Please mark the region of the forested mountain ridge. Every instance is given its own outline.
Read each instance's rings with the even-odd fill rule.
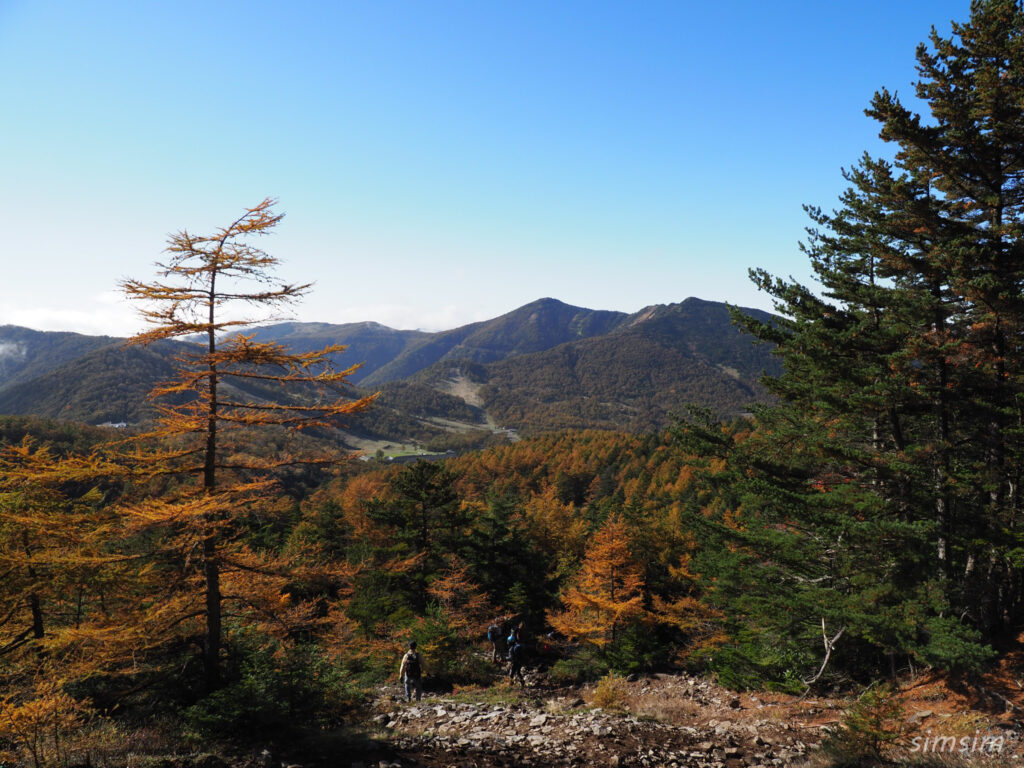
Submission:
[[[481,443],[498,426],[534,431],[568,428],[601,428],[634,431],[660,430],[686,403],[698,403],[724,415],[734,415],[765,396],[756,381],[763,372],[778,372],[769,346],[757,344],[732,326],[727,305],[691,298],[677,304],[649,306],[634,314],[574,307],[552,299],[541,299],[496,318],[437,333],[396,330],[373,322],[342,324],[288,322],[249,330],[256,342],[276,341],[301,353],[337,343],[348,347],[333,360],[341,368],[362,364],[350,380],[366,392],[382,391],[377,406],[351,418],[351,431],[368,439],[452,446]],[[144,421],[147,411],[145,394],[153,384],[169,377],[174,346],[126,347],[119,339],[38,332],[6,327],[0,341],[24,359],[0,381],[0,413],[70,419],[88,423]],[[250,399],[274,399],[273,390],[248,391]],[[752,309],[743,312],[762,321],[770,316]]]
[[[68,332],[44,332],[11,325],[2,325],[0,329],[0,388],[30,381],[95,350],[117,343],[117,338],[104,336],[92,336]]]
[[[416,330],[398,330],[370,321],[357,323],[341,324],[290,322],[259,327],[251,330],[255,341],[275,341],[299,352],[312,351],[333,344],[347,345],[348,351],[333,357],[336,365],[347,368],[357,363],[362,365],[351,376],[352,383],[359,384],[383,367],[425,343],[434,334]]]
[[[744,380],[679,347],[658,341],[638,332],[626,338],[602,337],[565,345],[533,355],[508,359],[489,367],[488,384],[481,390],[486,409],[500,422],[538,430],[544,426],[573,429],[593,427],[638,432],[655,431],[667,425],[673,413],[689,403],[698,403],[725,415],[736,415],[766,395],[752,379]]]
[[[150,348],[129,347],[118,341],[112,341],[62,365],[51,368],[36,378],[16,381],[0,388],[0,413],[16,415],[31,415],[94,424],[112,422],[136,423],[150,417],[147,395],[155,383],[170,379],[173,374],[172,360],[177,344],[166,343]]]
[[[496,318],[437,333],[414,345],[372,375],[365,377],[364,386],[375,386],[391,381],[407,378],[436,363],[446,360],[465,360],[486,363],[502,360],[512,356],[542,351],[570,341],[602,335],[613,330],[628,317],[625,313],[579,308],[545,297]]]
[[[650,306],[631,316],[616,329],[619,334],[644,337],[669,347],[685,350],[737,378],[754,383],[766,370],[774,376],[781,371],[781,366],[768,353],[770,348],[751,343],[751,337],[736,330],[726,304],[694,298],[690,298],[678,304]],[[771,313],[743,307],[742,315],[767,323],[772,321]]]
[[[728,417],[767,397],[757,380],[764,373],[778,374],[779,368],[768,346],[754,344],[733,326],[727,305],[692,298],[677,304],[652,306],[618,319],[611,332],[564,343],[535,353],[514,355],[487,365],[463,361],[440,362],[414,377],[416,381],[448,394],[458,394],[471,405],[476,405],[497,423],[533,432],[555,429],[601,428],[643,433],[661,429],[688,403],[700,404]],[[756,310],[743,310],[744,314],[768,322],[772,316]],[[394,398],[399,385],[385,384],[381,390]],[[374,419],[374,413],[365,413],[359,418]]]

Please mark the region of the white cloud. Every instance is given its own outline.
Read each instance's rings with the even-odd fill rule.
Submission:
[[[73,306],[23,306],[10,299],[0,302],[0,325],[10,324],[42,331],[69,331],[91,335],[129,336],[142,330],[146,325],[138,315],[136,303],[128,300],[119,291],[107,291],[90,297],[84,304]],[[288,316],[261,320],[248,316],[257,325],[291,318],[300,322],[352,323],[374,321],[395,329],[446,330],[470,323],[493,318],[508,309],[486,309],[449,304],[438,306],[419,306],[397,303],[371,303],[355,305],[332,306],[323,301],[310,300],[294,307]],[[232,313],[228,312],[223,317],[230,317]]]
[[[20,326],[42,331],[70,331],[91,335],[128,336],[138,331],[143,326],[134,309],[120,293],[112,291],[92,296],[85,309],[76,307],[20,306],[7,302],[0,304],[0,323]]]
[[[6,358],[21,359],[25,358],[26,352],[23,344],[14,342],[0,342],[0,362]]]

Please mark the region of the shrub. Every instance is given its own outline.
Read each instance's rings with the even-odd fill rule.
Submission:
[[[629,674],[650,671],[656,669],[664,669],[668,664],[668,659],[672,649],[670,643],[651,626],[640,622],[634,622],[621,631],[614,642],[605,647],[603,654],[605,661],[610,669],[622,674]]]
[[[798,670],[810,667],[814,664],[798,654],[784,641],[775,642],[773,638],[764,636],[746,629],[740,629],[731,642],[715,649],[707,658],[707,667],[722,685],[733,690],[767,689],[793,694],[802,693],[806,687],[799,678]]]
[[[72,736],[82,724],[88,711],[84,705],[63,692],[57,683],[42,683],[37,689],[33,697],[19,701],[12,696],[0,697],[0,761],[12,760],[15,764],[28,765],[39,768],[49,765],[68,764],[69,756],[75,745]]]
[[[893,694],[889,685],[879,685],[868,688],[847,711],[838,729],[827,738],[822,746],[826,753],[843,761],[840,765],[858,765],[871,761],[884,760],[884,751],[901,737],[904,718],[903,707]]]
[[[481,654],[482,644],[473,641],[464,636],[439,606],[433,603],[413,629],[412,634],[424,659],[425,672],[430,676],[447,683],[458,684],[485,684],[494,678],[494,667],[489,660],[489,655]]]
[[[338,723],[343,715],[362,700],[364,693],[341,666],[329,658],[315,645],[307,643],[284,647],[279,641],[263,639],[254,632],[242,632],[233,639],[235,655],[230,683],[185,710],[184,720],[198,734],[236,737],[280,735],[305,727],[325,727]]]
[[[582,647],[575,655],[560,660],[554,663],[548,673],[549,680],[558,685],[570,685],[593,681],[608,673],[610,669],[607,662],[595,647]]]
[[[600,679],[593,692],[592,701],[594,705],[606,709],[612,709],[621,705],[625,695],[625,691],[622,678],[610,672]]]
[[[591,644],[583,644],[574,655],[555,662],[549,670],[549,677],[558,684],[571,684],[594,681],[611,672],[624,675],[666,668],[672,649],[670,643],[664,641],[650,626],[640,622],[636,622],[620,630],[614,642],[602,647]]]

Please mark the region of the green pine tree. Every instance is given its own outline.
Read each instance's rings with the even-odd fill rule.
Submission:
[[[388,498],[375,499],[370,505],[367,513],[371,520],[390,528],[393,534],[393,550],[401,557],[417,556],[418,560],[410,574],[413,606],[419,613],[426,609],[428,601],[428,587],[430,582],[445,566],[445,555],[457,553],[463,543],[467,519],[454,485],[456,477],[443,463],[420,460],[401,469],[390,481]]]
[[[945,667],[975,667],[987,656],[987,643],[1018,621],[1021,607],[1020,477],[1022,468],[1024,275],[1024,14],[1014,0],[985,0],[972,3],[970,19],[918,48],[918,94],[930,113],[917,116],[886,89],[876,94],[867,113],[881,124],[881,137],[895,147],[891,161],[866,156],[845,176],[850,185],[833,214],[809,208],[812,223],[805,249],[820,289],[776,279],[761,269],[752,273],[756,283],[773,297],[783,319],[768,324],[737,315],[737,320],[760,338],[776,344],[786,370],[766,383],[780,404],[757,412],[756,430],[722,433],[705,425],[684,430],[690,446],[728,461],[705,474],[721,491],[703,502],[702,526],[723,549],[706,549],[703,566],[715,579],[712,594],[763,634],[762,650],[789,647],[786,664],[804,667],[799,676],[813,679],[812,655],[862,670],[909,659]]]

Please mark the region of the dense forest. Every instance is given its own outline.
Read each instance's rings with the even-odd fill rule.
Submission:
[[[276,305],[294,301],[309,288],[274,278],[275,259],[252,244],[281,220],[267,199],[212,235],[173,234],[155,281],[126,280],[121,288],[141,305],[151,329],[132,340],[132,351],[199,334],[204,344],[176,358],[176,368],[152,394],[156,418],[141,429],[116,432],[24,417],[0,421],[0,762],[65,765],[157,722],[197,740],[278,737],[355,718],[369,691],[394,675],[404,648],[415,639],[437,686],[490,685],[500,673],[481,650],[487,625],[519,626],[552,681],[568,684],[607,675],[683,669],[711,675],[730,688],[805,692],[826,687],[853,691],[924,669],[970,681],[1013,646],[1022,627],[1022,476],[1024,453],[1024,11],[1012,0],[975,0],[969,21],[919,47],[917,95],[931,112],[920,117],[883,89],[867,110],[894,151],[889,160],[866,155],[845,174],[850,186],[832,213],[811,206],[806,252],[820,289],[753,270],[753,280],[775,299],[780,318],[735,313],[735,323],[775,348],[783,369],[762,382],[773,400],[726,423],[695,407],[664,431],[562,431],[434,462],[354,461],[318,434],[378,405],[373,394],[336,396],[354,372],[333,367],[339,347],[297,352],[250,335],[225,304]],[[578,373],[617,364],[595,346],[591,361],[562,361]],[[295,399],[258,397],[267,387],[304,393]],[[413,398],[425,388],[411,383],[392,396]]]

